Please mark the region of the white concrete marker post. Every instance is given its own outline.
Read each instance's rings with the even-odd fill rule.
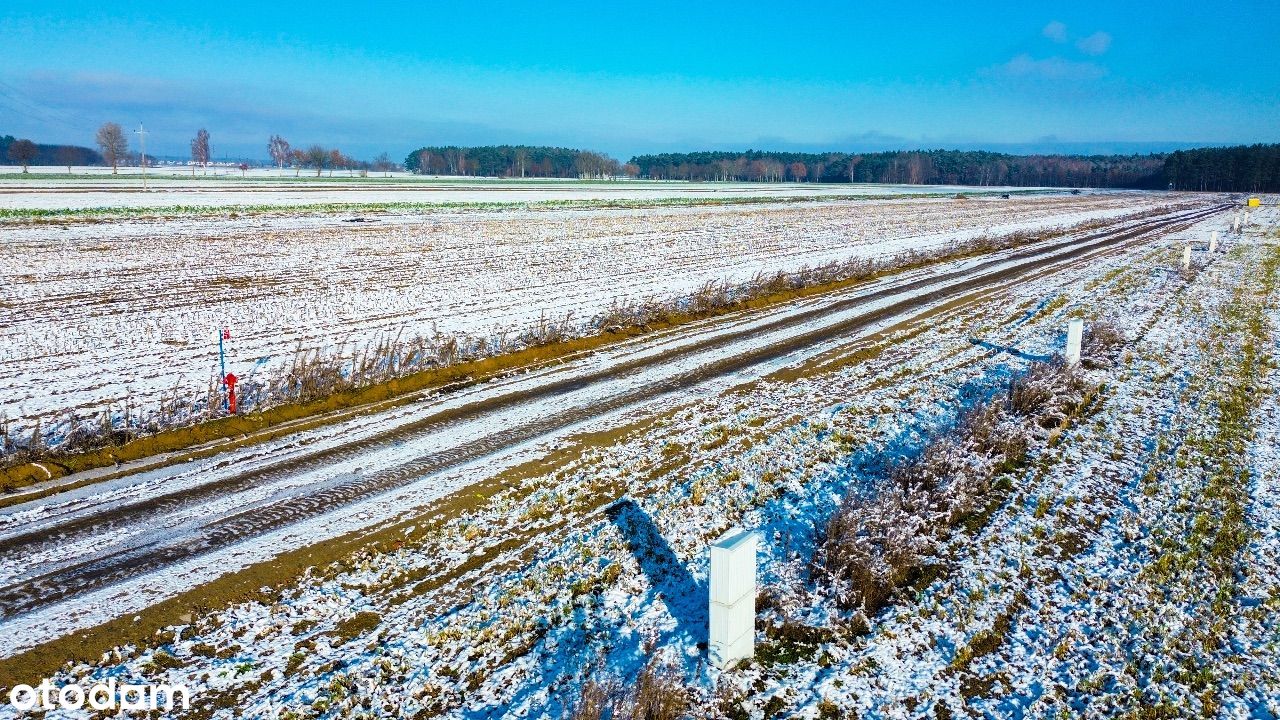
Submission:
[[[1219,236],[1219,232],[1215,230],[1216,231],[1212,231],[1210,240],[1209,245],[1209,253],[1216,253],[1217,251]]]
[[[1240,229],[1240,216],[1238,213],[1234,216],[1232,228],[1232,232],[1238,233]]]
[[[737,660],[748,659],[754,657],[757,534],[740,528],[732,528],[710,545],[709,620],[709,653],[711,662],[718,668],[725,669]]]
[[[1182,259],[1182,263],[1183,269],[1189,271],[1191,266],[1191,260],[1192,252],[1191,245],[1188,243],[1184,248]]]
[[[1069,321],[1065,356],[1068,366],[1074,366],[1080,364],[1083,332],[1084,323],[1082,319],[1073,319]]]

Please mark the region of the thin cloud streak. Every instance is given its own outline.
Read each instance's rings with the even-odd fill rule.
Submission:
[[[1042,32],[1043,36],[1057,43],[1065,43],[1068,38],[1066,25],[1059,21],[1055,20],[1050,22],[1043,28]]]
[[[1077,41],[1076,46],[1082,53],[1092,56],[1098,56],[1107,52],[1111,46],[1112,38],[1109,33],[1103,31],[1099,31]]]
[[[1058,56],[1037,59],[1026,53],[1016,56],[1007,62],[988,69],[985,74],[998,77],[1027,78],[1061,81],[1084,81],[1100,79],[1108,74],[1106,68],[1091,62],[1082,62],[1074,61]]]

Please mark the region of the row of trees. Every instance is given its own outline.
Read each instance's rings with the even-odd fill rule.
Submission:
[[[272,135],[268,142],[268,151],[273,163],[282,171],[287,166],[294,167],[296,176],[304,168],[315,169],[317,178],[327,168],[331,177],[333,170],[372,170],[386,174],[398,168],[386,152],[382,153],[372,162],[358,160],[346,155],[336,148],[326,148],[318,143],[305,148],[295,148],[284,138],[278,135]]]
[[[1175,189],[1188,190],[1239,192],[1280,192],[1280,144],[1254,144],[1256,145],[1198,149],[1174,152],[1166,158],[1163,170],[1165,178]]]
[[[320,145],[313,145],[304,150],[296,149],[291,152],[291,162],[295,169],[307,168],[314,169],[317,177],[327,168],[331,178],[334,170],[353,170],[357,168],[358,162],[337,148],[326,148]]]
[[[440,175],[508,177],[585,178],[606,178],[639,173],[638,167],[625,167],[615,159],[601,153],[560,147],[503,145],[470,147],[454,146],[436,146],[419,148],[408,155],[404,163],[406,169],[419,174]]]
[[[116,174],[119,165],[139,161],[137,157],[130,153],[127,135],[118,123],[106,122],[94,133],[99,152],[84,147],[65,145],[40,145],[28,139],[18,139],[10,135],[0,136],[0,156],[23,167],[24,174],[30,165],[65,165],[70,173],[72,166],[97,165],[110,165]],[[371,170],[388,173],[399,168],[385,151],[371,162],[354,159],[337,149],[315,145],[305,148],[294,148],[282,137],[274,135],[269,139],[268,150],[273,162],[283,170],[286,165],[299,171],[304,168],[315,169],[318,177],[326,168],[331,174],[335,170]],[[211,147],[210,134],[206,128],[199,128],[190,142],[190,156],[193,175],[197,166],[206,168],[211,161]],[[249,166],[242,163],[240,167],[243,172]]]
[[[66,166],[69,174],[72,166],[98,164],[102,163],[101,156],[89,148],[80,146],[39,144],[25,138],[20,139],[10,135],[0,136],[0,157],[22,167],[24,174],[30,165],[55,166]]]
[[[629,163],[639,168],[639,174],[654,179],[744,181],[848,182],[1036,186],[1159,187],[1164,160],[1162,155],[1099,156],[1011,155],[982,151],[897,151],[870,153],[822,153],[765,152],[764,151],[675,153],[635,156]]]

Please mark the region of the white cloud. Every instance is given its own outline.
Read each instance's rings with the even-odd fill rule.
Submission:
[[[1077,41],[1076,46],[1080,51],[1088,55],[1095,56],[1104,54],[1109,48],[1113,39],[1109,33],[1103,31],[1099,31]]]
[[[1092,62],[1075,62],[1056,56],[1038,59],[1024,53],[1013,58],[1006,63],[991,68],[991,74],[1008,77],[1027,78],[1036,78],[1054,80],[1089,80],[1099,78],[1107,74],[1107,69]]]
[[[1050,39],[1058,43],[1064,43],[1067,39],[1067,26],[1060,21],[1054,20],[1049,23],[1043,28],[1042,33],[1045,37]]]

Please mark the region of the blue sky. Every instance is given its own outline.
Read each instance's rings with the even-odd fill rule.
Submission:
[[[869,150],[902,147],[988,147],[1011,150],[1151,150],[1188,144],[1280,141],[1280,52],[1280,2],[1124,2],[863,3],[649,2],[644,3],[432,2],[74,2],[7,0],[0,6],[0,132],[46,141],[91,144],[93,131],[105,119],[152,130],[148,145],[164,154],[182,155],[197,127],[209,128],[216,156],[264,157],[267,135],[279,132],[296,144],[336,145],[361,158],[386,150],[398,158],[422,144],[543,143],[600,149],[626,160],[632,153],[717,148]]]

